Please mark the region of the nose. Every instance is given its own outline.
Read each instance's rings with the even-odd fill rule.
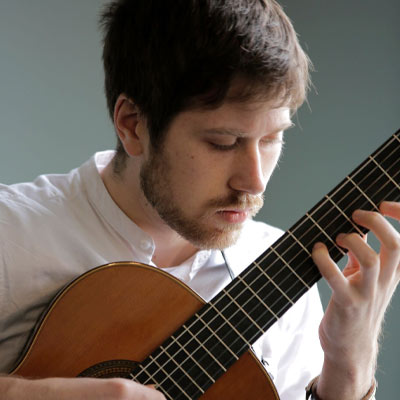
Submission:
[[[249,147],[238,154],[234,161],[231,177],[229,181],[229,187],[236,191],[244,192],[248,194],[256,195],[261,194],[265,191],[267,179],[264,173],[263,162],[259,149],[255,146],[254,148]]]

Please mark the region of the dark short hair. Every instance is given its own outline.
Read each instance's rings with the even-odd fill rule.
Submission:
[[[106,6],[102,13],[100,21],[104,37],[103,59],[105,74],[105,90],[109,112],[112,119],[117,98],[122,92],[132,99],[146,119],[152,146],[156,149],[162,141],[163,134],[171,121],[179,112],[194,107],[216,108],[227,100],[228,91],[235,80],[241,82],[241,90],[237,91],[232,101],[244,101],[262,96],[263,100],[277,98],[295,111],[304,101],[309,81],[309,60],[301,48],[291,22],[275,0],[115,0]],[[122,166],[126,158],[122,144],[118,141],[116,158]]]

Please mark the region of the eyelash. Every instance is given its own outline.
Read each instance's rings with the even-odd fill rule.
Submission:
[[[235,149],[239,144],[239,140],[236,140],[234,144],[230,145],[223,145],[211,142],[210,143],[211,146],[215,149],[221,151],[227,151]],[[271,145],[280,143],[283,147],[284,143],[284,141],[283,140],[275,139],[276,140],[271,140],[265,141],[263,142],[267,145]]]
[[[238,146],[239,142],[237,141],[235,141],[235,143],[231,145],[224,145],[213,143],[211,141],[210,145],[215,149],[221,151],[227,151],[232,150]]]

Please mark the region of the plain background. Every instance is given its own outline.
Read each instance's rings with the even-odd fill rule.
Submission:
[[[396,0],[356,0],[352,1],[282,0],[282,4],[293,22],[303,45],[313,61],[315,70],[313,77],[314,89],[309,97],[309,105],[304,105],[294,120],[297,126],[288,132],[285,154],[267,189],[265,206],[258,218],[287,229],[389,136],[400,128],[400,114],[398,95],[400,91],[400,3]],[[42,173],[63,173],[81,164],[96,151],[114,147],[114,131],[108,118],[103,92],[103,76],[101,62],[101,41],[97,23],[98,15],[104,0],[35,0],[0,0],[0,182],[11,183],[30,180]],[[400,335],[400,296],[397,291],[387,316],[382,341],[378,369],[379,399],[398,399],[398,386],[400,350],[397,339]],[[320,286],[325,305],[329,296],[329,289],[322,282]]]

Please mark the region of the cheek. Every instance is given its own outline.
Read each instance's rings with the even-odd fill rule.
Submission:
[[[273,172],[280,158],[281,154],[281,148],[278,149],[269,151],[267,151],[263,156],[263,171],[265,178],[269,179],[269,178]]]
[[[220,192],[223,186],[224,173],[218,164],[218,160],[211,157],[204,157],[200,154],[189,153],[185,153],[180,155],[176,163],[176,167],[174,170],[174,184],[176,188],[176,192],[180,197],[184,196],[186,201],[193,202],[213,196],[215,196],[217,190]]]

